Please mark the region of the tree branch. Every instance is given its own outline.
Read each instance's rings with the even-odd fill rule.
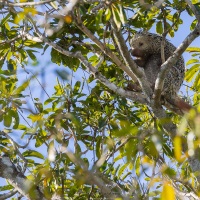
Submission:
[[[198,23],[196,27],[185,39],[169,58],[161,65],[161,69],[159,73],[158,74],[155,84],[155,94],[159,92],[158,90],[162,91],[163,90],[164,80],[166,75],[170,69],[170,68],[174,66],[174,65],[182,54],[183,54],[186,49],[193,41],[195,39],[200,35],[200,23]]]
[[[24,162],[23,172],[25,172],[26,171],[27,161],[21,153],[18,148],[19,147],[17,143],[11,138],[13,137],[11,137],[3,131],[0,131],[0,134],[7,138],[9,141],[10,139],[10,142],[12,145],[17,154]]]
[[[44,196],[38,187],[35,185],[29,180],[20,172],[17,170],[15,166],[11,161],[9,157],[0,157],[0,176],[8,180],[9,183],[20,193],[28,199],[41,200],[45,200]]]
[[[42,35],[38,29],[34,24],[34,22],[32,22],[36,33],[39,37],[33,37],[26,33],[23,35],[25,36],[29,39],[33,39],[37,41],[44,42],[59,52],[67,56],[76,58],[80,60],[84,65],[95,77],[97,79],[110,89],[120,95],[126,98],[128,98],[136,102],[138,102],[144,104],[148,104],[148,100],[145,97],[145,96],[139,93],[130,91],[127,91],[119,87],[112,83],[101,74],[96,68],[91,65],[83,55],[79,52],[72,52],[65,50],[56,44],[52,42]]]
[[[77,17],[74,16],[76,25],[79,29],[91,39],[101,50],[105,55],[109,56],[116,65],[129,75],[132,79],[132,80],[137,81],[137,79],[132,71],[122,62],[121,61],[118,57],[97,38],[84,26],[82,21],[81,20],[80,14],[78,10],[77,11]]]
[[[11,3],[7,1],[3,1],[2,3],[4,6],[8,5],[6,6],[15,7],[19,7],[30,6],[34,6],[41,5],[55,1],[53,0],[42,0],[44,1],[34,2],[29,2],[15,3]]]
[[[199,24],[200,22],[200,13],[199,12],[195,7],[190,0],[185,0],[186,2],[189,6],[193,12],[195,16],[198,21]]]
[[[116,29],[118,28],[117,27],[113,19],[111,19],[111,24],[112,24],[115,37],[120,51],[123,58],[128,68],[132,69],[131,70],[136,76],[137,77],[140,84],[142,88],[144,93],[150,98],[151,97],[153,93],[152,92],[152,88],[151,90],[150,85],[145,75],[144,70],[138,67],[131,57],[126,44],[122,35],[120,31]]]
[[[7,193],[1,194],[0,195],[0,200],[4,200],[11,197],[17,193],[18,191],[14,189],[14,190],[11,191]]]
[[[120,187],[118,187],[108,180],[106,179],[105,181],[104,179],[99,177],[97,169],[95,168],[92,170],[88,170],[88,169],[84,162],[79,158],[78,158],[72,153],[66,149],[66,153],[67,155],[74,164],[80,167],[83,171],[85,182],[90,184],[93,185],[97,185],[104,197],[108,198],[112,200],[116,199],[116,197],[121,197],[125,200],[128,200],[129,198],[123,194],[123,193]],[[117,190],[115,193],[115,189]],[[101,174],[100,174],[101,176],[103,175]],[[95,169],[95,173],[94,171]]]

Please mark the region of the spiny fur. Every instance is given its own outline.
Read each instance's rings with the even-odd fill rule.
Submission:
[[[155,34],[147,32],[137,32],[131,41],[131,44],[132,50],[137,49],[137,55],[132,55],[139,59],[143,61],[144,62],[137,62],[140,63],[144,63],[139,67],[143,67],[148,80],[152,85],[152,87],[154,87],[155,81],[159,72],[161,64],[162,64],[161,54],[161,50],[162,36]],[[162,94],[166,97],[170,99],[175,98],[184,80],[185,66],[183,57],[181,56],[178,60],[176,64],[171,68],[165,78],[163,91]],[[171,43],[167,40],[165,38],[165,44],[164,48],[165,60],[169,58],[173,53],[176,49],[176,47]]]

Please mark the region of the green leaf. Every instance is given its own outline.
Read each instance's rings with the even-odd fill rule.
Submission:
[[[108,21],[109,21],[109,20],[111,16],[111,12],[110,8],[107,8],[105,12],[105,20]]]
[[[190,69],[186,71],[185,75],[185,79],[187,82],[191,82],[191,81],[197,72],[199,72],[200,68],[200,64],[196,64],[194,65],[190,68]]]
[[[0,191],[2,192],[3,191],[7,191],[13,189],[13,186],[9,184],[10,185],[0,186]]]
[[[118,8],[115,6],[110,7],[112,8],[112,12],[114,21],[118,29],[122,28],[121,27],[121,23],[120,14]]]
[[[4,120],[4,124],[6,127],[10,127],[12,122],[12,116],[7,113],[5,113],[4,117],[3,115]]]
[[[38,151],[32,150],[28,150],[24,152],[21,154],[25,157],[34,157],[42,159],[44,159],[44,156],[40,153]]]
[[[140,170],[141,164],[141,160],[140,156],[137,156],[135,163],[135,171],[137,176],[140,176]]]
[[[200,89],[200,73],[198,73],[196,77],[194,82],[193,86],[198,92]]]
[[[103,8],[102,10],[99,10],[99,11],[95,18],[95,22],[98,28],[99,26],[100,28],[100,24],[102,23],[102,16],[104,12]]]
[[[30,80],[25,81],[21,86],[20,86],[13,91],[13,95],[21,94],[22,90],[23,91],[29,86]]]
[[[74,93],[78,93],[81,85],[81,82],[79,81],[77,81],[74,86],[74,90],[73,88]]]
[[[32,53],[36,51],[30,50],[26,50],[27,53],[30,58],[34,61],[38,60],[37,59],[37,57]]]
[[[60,65],[61,63],[61,56],[59,52],[53,49],[52,48],[51,55],[51,60],[52,62],[57,64]]]
[[[43,112],[43,104],[41,103],[34,103],[36,107],[40,113]]]
[[[19,117],[18,112],[13,110],[9,110],[8,113],[8,115],[12,116],[15,120],[13,121],[14,123],[13,129],[16,129],[18,127],[19,123]]]
[[[122,23],[123,24],[125,24],[125,21],[123,8],[121,4],[117,5],[119,6],[119,16]]]
[[[132,172],[130,172],[126,173],[123,177],[122,175],[121,179],[124,180],[130,175],[132,175]]]
[[[11,14],[9,13],[4,17],[3,18],[1,21],[1,26],[5,24],[9,19],[11,16]]]
[[[9,63],[8,65],[7,63],[7,67],[9,71],[13,71],[14,69],[14,65]]]
[[[197,24],[198,20],[196,19],[191,23],[190,28],[190,29],[192,32],[195,28]],[[192,12],[192,14],[193,14],[193,13]]]
[[[125,157],[125,155],[119,154],[116,158],[115,156],[114,162],[118,162],[116,161],[123,159],[121,158]]]
[[[121,176],[125,169],[127,169],[127,168],[129,164],[128,162],[126,163],[120,167],[118,173],[118,177],[122,177]]]
[[[19,130],[26,130],[27,128],[25,125],[21,124],[19,124],[18,127]]]
[[[41,120],[42,120],[43,116],[41,114],[33,115],[31,114],[27,117],[29,118],[33,121],[31,122],[37,122]]]
[[[160,34],[164,33],[163,32],[163,26],[161,21],[159,21],[156,25],[156,32]]]
[[[188,65],[195,63],[199,63],[200,61],[200,60],[196,59],[191,59],[185,64]]]
[[[97,138],[96,139],[96,155],[99,160],[101,156],[101,143],[102,141],[100,137],[99,137]]]

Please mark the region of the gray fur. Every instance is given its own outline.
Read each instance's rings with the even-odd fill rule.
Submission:
[[[162,65],[161,53],[161,49],[162,37],[156,34],[154,34],[146,32],[137,32],[131,41],[132,55],[136,58],[136,62],[140,67],[144,68],[145,73],[147,78],[151,85],[152,89],[154,88],[155,82],[158,74],[160,70],[160,66]],[[169,71],[165,78],[163,91],[161,95],[164,95],[166,99],[173,99],[177,96],[177,92],[178,92],[184,80],[185,66],[183,57],[181,56],[177,62]],[[165,40],[164,55],[165,53],[165,60],[169,58],[173,53],[175,51],[176,47],[167,40]]]

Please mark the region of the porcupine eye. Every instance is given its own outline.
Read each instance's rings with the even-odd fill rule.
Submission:
[[[143,42],[139,42],[139,43],[140,48],[143,44]]]

